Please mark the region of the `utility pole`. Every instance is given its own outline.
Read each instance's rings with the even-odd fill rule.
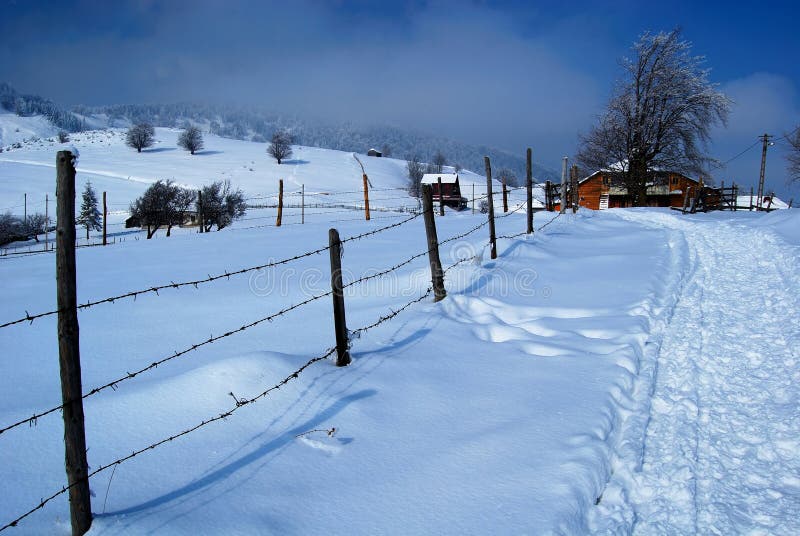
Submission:
[[[762,139],[762,153],[759,183],[756,201],[757,210],[761,210],[763,201],[763,197],[765,178],[765,169],[767,150],[768,146],[775,144],[769,140],[774,137],[765,133],[765,134],[759,138]]]

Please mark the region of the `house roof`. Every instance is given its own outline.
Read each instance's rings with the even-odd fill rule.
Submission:
[[[581,184],[599,174],[604,173],[616,173],[622,171],[621,163],[616,163],[604,169],[598,170],[587,176],[579,180],[578,183]],[[669,171],[657,168],[648,170],[652,172],[680,175],[693,182],[699,183],[699,181],[686,176],[679,172]]]
[[[424,174],[421,181],[422,184],[437,184],[440,178],[443,184],[455,184],[458,180],[458,174],[452,173],[453,174],[445,173],[434,173],[432,174]]]

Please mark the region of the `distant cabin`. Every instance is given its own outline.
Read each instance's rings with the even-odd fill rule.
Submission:
[[[440,197],[444,205],[460,209],[466,207],[467,199],[461,196],[458,174],[452,173],[429,173],[422,176],[421,185],[431,185],[434,202],[439,201]],[[441,193],[439,189],[441,183]]]
[[[382,157],[382,152],[377,150],[373,148],[372,148],[368,150],[367,154],[368,156],[377,157]]]
[[[620,171],[601,170],[595,172],[579,181],[578,186],[579,205],[594,210],[601,210],[611,208],[621,208],[633,206],[633,199],[621,182]],[[648,180],[646,205],[653,207],[682,207],[687,191],[690,197],[696,193],[700,182],[676,172],[662,171],[650,171]]]

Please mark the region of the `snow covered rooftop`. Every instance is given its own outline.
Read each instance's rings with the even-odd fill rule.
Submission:
[[[458,174],[435,173],[433,174],[424,174],[421,183],[424,184],[437,184],[440,178],[442,183],[448,184],[452,184],[458,182]]]

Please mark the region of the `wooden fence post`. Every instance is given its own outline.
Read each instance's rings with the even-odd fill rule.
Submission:
[[[341,261],[341,244],[339,234],[335,228],[329,229],[329,246],[331,270],[331,280],[333,307],[335,330],[337,357],[336,365],[340,367],[348,365],[351,361],[348,346],[348,333],[346,325],[345,308],[342,284]]]
[[[103,229],[102,227],[103,235],[103,246],[107,245],[107,195],[106,191],[103,191]]]
[[[304,188],[304,184],[302,184],[301,187],[301,224],[304,224],[305,208],[305,199]]]
[[[48,251],[49,231],[49,199],[48,194],[46,194],[45,203],[45,241],[44,252]]]
[[[283,197],[283,180],[279,178],[279,184],[278,203],[277,212],[276,227],[280,227],[282,222]]]
[[[368,222],[370,219],[369,197],[368,182],[368,177],[364,172],[363,177],[363,189],[364,193],[365,213],[365,218]]]
[[[438,182],[439,200],[440,216],[444,216],[445,214],[444,204],[443,199],[443,193],[442,182],[441,177],[438,177]]]
[[[475,214],[475,185],[473,181],[472,186],[472,214]]]
[[[546,179],[544,187],[545,205],[545,211],[550,211],[550,193],[551,183],[548,179],[547,181]]]
[[[531,234],[534,232],[533,223],[533,195],[532,191],[533,187],[532,182],[532,151],[529,147],[526,152],[526,191],[527,213],[527,234]]]
[[[577,179],[578,173],[578,168],[576,164],[571,167],[570,187],[572,192],[571,201],[572,208],[573,214],[577,212],[578,208],[579,201],[578,192],[578,183]]]
[[[494,210],[493,204],[492,181],[491,166],[489,156],[484,156],[487,185],[488,217],[490,235],[491,259],[497,259],[496,235],[495,231]]]
[[[198,219],[200,226],[199,232],[204,234],[204,210],[203,203],[202,190],[198,190]]]
[[[440,301],[446,297],[446,291],[444,287],[444,274],[442,268],[440,259],[437,234],[433,209],[432,188],[430,185],[422,185],[423,212],[427,241],[432,284],[434,292],[434,302]]]
[[[82,393],[77,306],[75,245],[76,232],[75,225],[75,171],[72,152],[60,150],[57,154],[57,199],[56,254],[59,360],[62,391],[65,451],[65,465],[68,481],[71,524],[73,535],[82,535],[88,531],[92,521]]]
[[[506,181],[506,177],[504,175],[502,178],[502,192],[503,208],[503,212],[506,213],[508,212],[508,193]]]
[[[561,184],[560,203],[560,208],[559,213],[563,215],[566,211],[567,199],[567,173],[568,157],[563,157],[562,166]]]

